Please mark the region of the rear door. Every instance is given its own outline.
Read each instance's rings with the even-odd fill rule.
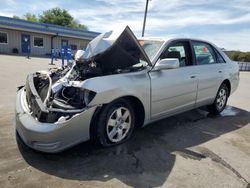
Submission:
[[[177,40],[179,41],[174,41],[166,47],[165,51],[161,54],[160,59],[169,58],[175,58],[179,59],[180,63],[180,67],[175,69],[170,69],[157,71],[153,71],[149,73],[151,78],[151,115],[152,119],[162,118],[160,116],[167,116],[194,108],[197,91],[197,79],[193,69],[192,62],[191,48],[188,40]]]
[[[197,41],[192,41],[192,46],[194,57],[196,64],[194,67],[195,69],[195,74],[197,75],[198,79],[198,90],[196,102],[196,107],[206,105],[212,103],[219,87],[223,80],[224,63],[220,61],[213,46],[205,42]]]

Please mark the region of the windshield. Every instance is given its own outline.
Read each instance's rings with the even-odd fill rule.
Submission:
[[[144,40],[139,40],[140,45],[141,45],[146,53],[150,60],[151,61],[152,61],[156,54],[159,50],[163,44],[165,42],[163,41]]]

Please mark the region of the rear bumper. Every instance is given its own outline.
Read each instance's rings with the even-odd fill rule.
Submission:
[[[16,123],[16,129],[24,143],[33,149],[45,152],[54,153],[61,151],[67,148],[89,139],[90,137],[89,132],[91,120],[94,113],[97,107],[91,107],[80,113],[74,115],[71,119],[59,122],[53,123],[42,123],[38,121],[32,116],[29,113],[27,107],[25,93],[24,88],[18,91],[16,98],[16,111],[15,115]]]

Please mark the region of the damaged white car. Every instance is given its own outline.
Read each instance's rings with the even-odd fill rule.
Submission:
[[[100,35],[90,42],[85,51],[78,51],[74,63],[63,68],[53,69],[46,71],[41,71],[28,75],[25,86],[18,89],[16,104],[16,130],[25,144],[34,149],[46,152],[58,152],[79,143],[90,139],[97,144],[105,147],[119,144],[129,139],[136,127],[142,126],[166,117],[202,106],[207,106],[211,113],[218,114],[225,108],[229,95],[236,90],[239,82],[239,73],[238,64],[232,61],[218,48],[214,45],[205,41],[188,39],[173,39],[169,40],[144,38],[138,40],[127,26],[121,33],[109,32]]]

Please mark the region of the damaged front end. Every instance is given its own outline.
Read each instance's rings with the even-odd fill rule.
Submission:
[[[55,72],[44,74],[40,72],[33,74],[28,75],[25,87],[27,104],[31,115],[40,122],[44,122],[51,123],[58,121],[66,120],[71,118],[75,114],[79,113],[85,110],[90,101],[94,98],[95,92],[75,86],[73,83],[58,82],[58,69],[55,74]],[[60,83],[60,87],[58,87],[58,83]]]
[[[90,42],[87,47],[85,52],[82,51],[76,54],[75,62],[71,65],[58,69],[52,69],[49,71],[43,71],[28,75],[26,82],[25,88],[27,105],[30,113],[37,121],[42,122],[52,123],[69,119],[76,114],[80,113],[87,109],[97,93],[84,88],[84,81],[90,78],[137,71],[144,69],[151,64],[146,54],[138,42],[136,38],[130,29],[127,26],[118,36],[113,32],[108,32],[100,35]]]

